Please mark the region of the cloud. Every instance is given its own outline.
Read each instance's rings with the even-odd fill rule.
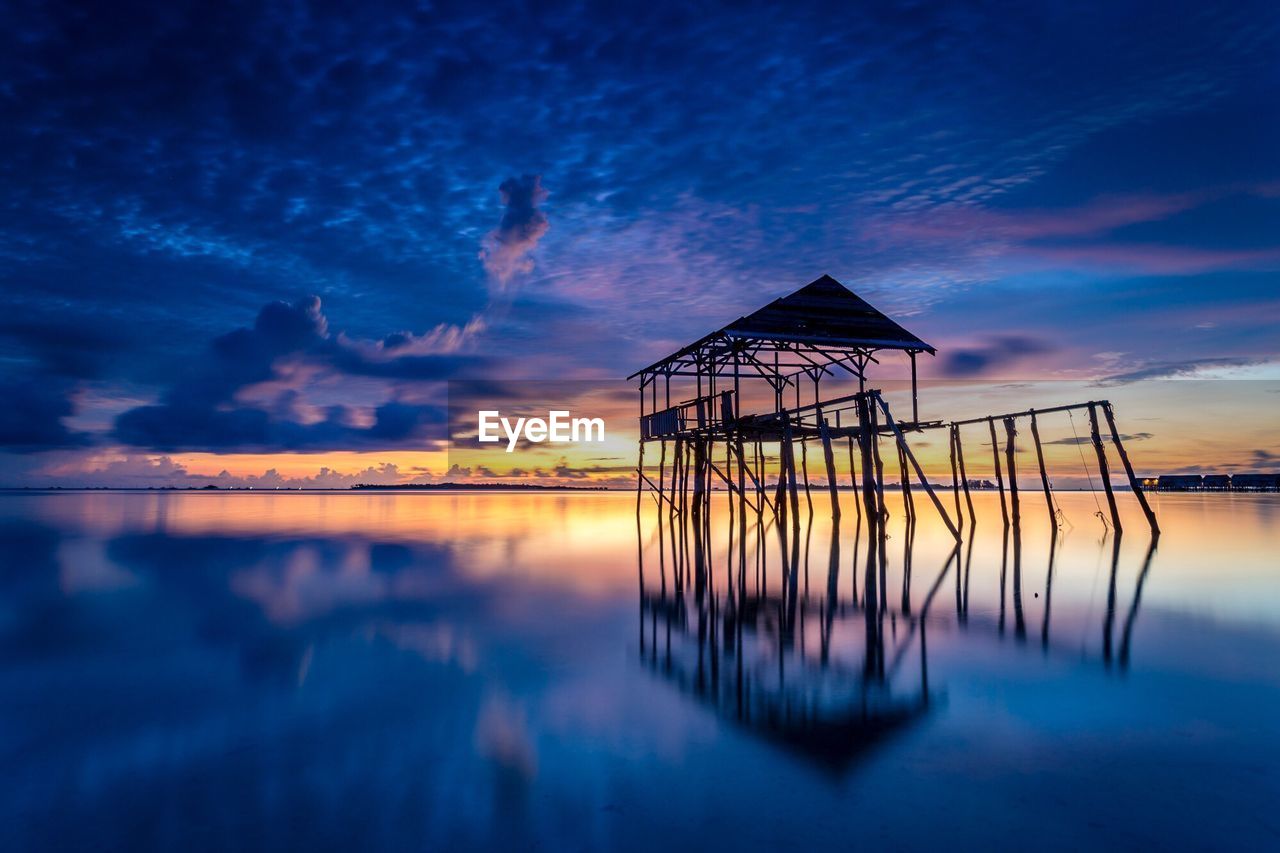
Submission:
[[[0,448],[16,452],[26,453],[89,445],[89,436],[69,429],[62,420],[75,414],[70,388],[66,383],[43,379],[26,380],[25,379],[0,380],[0,400],[4,401],[0,409]]]
[[[1080,445],[1087,445],[1091,443],[1091,438],[1087,436],[1072,436],[1074,437],[1062,438],[1041,442],[1045,445],[1065,445],[1069,446]],[[1154,437],[1154,434],[1149,432],[1141,432],[1133,434],[1120,434],[1120,440],[1127,443],[1148,440]]]
[[[447,413],[444,404],[393,397],[365,411],[347,404],[333,404],[305,412],[299,403],[303,393],[290,382],[310,384],[323,374],[409,380],[441,380],[475,361],[455,352],[470,332],[439,327],[422,336],[401,332],[376,342],[357,340],[344,335],[332,335],[318,296],[308,296],[294,303],[272,302],[262,308],[253,325],[214,338],[206,358],[196,363],[182,379],[172,385],[157,403],[128,409],[115,419],[113,438],[127,445],[169,452],[180,450],[291,450],[394,446],[443,440]],[[267,404],[245,402],[244,398],[255,389],[265,389],[273,395]]]
[[[994,372],[1011,366],[1028,356],[1052,351],[1053,347],[1040,339],[1019,335],[998,335],[989,337],[983,345],[952,349],[942,354],[940,372],[945,377],[970,377]]]
[[[1192,378],[1206,369],[1244,367],[1258,362],[1254,359],[1231,357],[1212,357],[1191,360],[1168,362],[1155,362],[1142,367],[1105,377],[1100,381],[1105,384],[1124,384],[1153,379]]]
[[[502,203],[505,209],[499,225],[485,237],[480,256],[485,269],[500,291],[504,291],[515,276],[532,272],[534,260],[528,256],[548,230],[549,224],[547,217],[538,207],[548,196],[541,184],[541,175],[526,175],[510,178],[500,184]]]

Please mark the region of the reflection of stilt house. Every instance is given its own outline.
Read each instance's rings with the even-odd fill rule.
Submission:
[[[884,518],[885,468],[897,463],[908,512],[913,512],[912,488],[922,489],[951,533],[960,540],[963,524],[960,495],[968,492],[960,427],[985,424],[990,437],[1004,522],[1019,528],[1020,501],[1016,476],[1006,482],[1000,470],[1013,471],[1017,422],[1028,420],[1039,465],[1040,482],[1053,523],[1057,521],[1037,425],[1037,415],[1087,409],[1092,442],[1113,528],[1121,526],[1100,427],[1100,411],[1130,484],[1154,533],[1159,529],[1122,444],[1109,401],[1096,401],[958,421],[920,420],[915,364],[920,353],[934,354],[935,349],[828,276],[823,277],[707,335],[632,375],[641,384],[639,490],[649,489],[673,511],[701,518],[709,509],[708,492],[721,483],[755,511],[798,517],[798,480],[807,481],[807,447],[820,443],[834,515],[840,514],[835,457],[838,445],[847,440],[851,481],[861,492],[855,505],[871,519]],[[948,429],[955,516],[954,520],[924,473],[908,442],[907,433]],[[868,368],[894,352],[906,354],[911,366],[911,411],[908,419],[896,420],[880,391],[867,388]],[[769,468],[765,445],[777,446],[776,489],[766,489]],[[693,398],[672,401],[672,380],[687,386],[692,378]],[[824,395],[837,378],[856,379],[856,390]],[[645,465],[646,446],[660,445],[656,478]],[[881,439],[889,439],[893,453],[886,461]]]

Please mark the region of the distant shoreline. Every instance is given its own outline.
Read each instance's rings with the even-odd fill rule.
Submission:
[[[159,486],[153,487],[102,486],[1,486],[0,493],[89,492],[175,493],[215,493],[219,494],[268,493],[341,493],[490,492],[577,492],[634,494],[636,487],[526,485],[518,484],[444,484],[410,485],[358,485],[347,487],[262,487]],[[1256,493],[1244,490],[1228,491],[1202,490],[1189,491],[1162,490],[1159,494],[1243,494]],[[1103,493],[1102,488],[1053,488],[1054,493]],[[977,493],[998,492],[996,488],[970,486],[970,490]],[[1114,492],[1131,492],[1129,485],[1116,483],[1112,486]],[[931,484],[934,489],[949,492],[953,490],[951,484]],[[841,493],[857,493],[856,489],[845,484],[837,487]],[[724,488],[712,488],[713,494],[730,494],[729,490]],[[899,483],[885,483],[885,489],[900,490]],[[813,487],[826,491],[826,485]]]

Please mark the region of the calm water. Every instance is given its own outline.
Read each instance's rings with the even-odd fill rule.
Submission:
[[[750,528],[744,543],[719,506],[707,549],[682,549],[650,500],[637,531],[634,494],[281,494],[9,493],[0,495],[0,769],[0,844],[6,850],[67,847],[101,849],[622,849],[867,847],[1276,847],[1280,842],[1280,499],[1273,495],[1159,495],[1156,506],[1166,532],[1153,553],[1138,511],[1125,500],[1126,534],[1104,538],[1093,494],[1059,494],[1070,527],[1052,544],[1042,504],[1025,495],[1022,541],[1004,541],[995,494],[977,494],[978,534],[957,552],[920,496],[915,536],[906,531],[897,495],[883,561],[868,566],[868,539],[848,497],[836,536],[820,496],[797,536]]]

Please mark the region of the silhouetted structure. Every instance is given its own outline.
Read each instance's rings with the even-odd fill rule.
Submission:
[[[1086,411],[1100,479],[1108,502],[1110,527],[1122,529],[1098,416],[1100,412],[1129,483],[1155,535],[1160,530],[1123,445],[1110,402],[1104,400],[948,422],[920,420],[916,356],[937,350],[825,274],[798,290],[691,343],[628,377],[639,380],[641,436],[638,467],[638,502],[647,487],[673,514],[690,515],[696,527],[705,523],[713,481],[718,479],[740,499],[740,512],[769,510],[781,519],[788,514],[798,525],[800,481],[811,506],[806,449],[811,442],[820,443],[834,518],[841,515],[835,461],[836,443],[847,439],[851,484],[861,491],[856,509],[876,525],[887,515],[884,499],[886,461],[880,439],[891,439],[897,461],[906,510],[914,518],[913,483],[921,488],[950,532],[960,541],[963,522],[960,495],[965,494],[971,524],[975,522],[961,439],[962,426],[987,426],[1004,523],[1020,531],[1020,496],[1015,465],[1015,440],[1019,422],[1029,422],[1046,509],[1055,528],[1058,520],[1039,434],[1037,416]],[[956,519],[952,519],[913,453],[906,434],[941,429],[948,431]],[[867,388],[868,369],[884,352],[905,352],[911,363],[911,417],[897,421],[879,390]],[[856,378],[857,392],[824,397],[822,380],[843,376]],[[693,399],[672,402],[672,379],[691,376],[695,393]],[[777,446],[777,486],[769,495],[766,444]],[[645,447],[657,441],[660,451],[656,480],[645,472]],[[744,411],[744,399],[749,396],[762,411]],[[812,385],[812,403],[802,399],[802,387]],[[674,450],[668,483],[668,444]]]
[[[1232,475],[1165,475],[1144,479],[1142,483],[1143,488],[1150,491],[1171,492],[1200,492],[1204,491],[1225,492],[1271,492],[1280,491],[1280,474],[1252,473],[1240,473]]]

